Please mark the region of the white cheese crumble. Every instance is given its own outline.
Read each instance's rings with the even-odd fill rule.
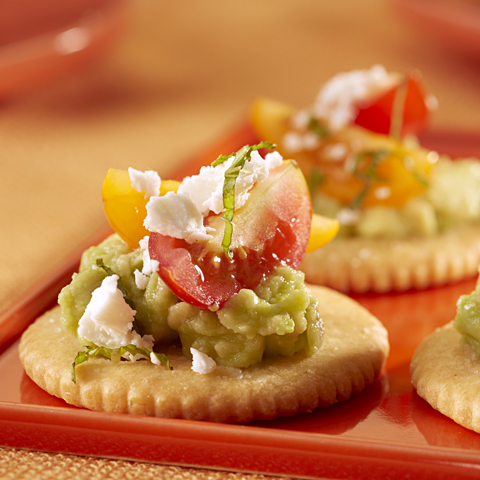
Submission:
[[[289,131],[282,137],[282,144],[283,148],[289,152],[294,153],[298,153],[304,149],[303,134],[297,133],[299,132]]]
[[[139,192],[144,192],[145,194],[144,198],[147,198],[151,196],[157,196],[160,194],[160,190],[161,180],[157,172],[149,170],[144,172],[139,171],[132,168],[128,168],[131,184],[134,189]]]
[[[349,225],[353,225],[357,223],[360,215],[358,210],[353,210],[349,208],[342,208],[338,213],[337,218],[340,224],[345,226]]]
[[[156,365],[160,365],[162,363],[158,359],[154,353],[155,352],[151,352],[150,355],[150,359],[152,363]]]
[[[347,156],[348,152],[348,146],[343,143],[336,143],[328,145],[325,149],[325,155],[329,160],[336,161],[341,161]]]
[[[375,65],[367,70],[356,70],[345,73],[341,73],[335,76],[322,87],[314,103],[312,112],[314,117],[328,122],[330,127],[334,130],[339,129],[352,122],[356,118],[358,104],[363,101],[368,101],[381,94],[393,87],[398,80],[398,74],[390,73],[381,65]]]
[[[208,240],[213,237],[209,234],[210,228],[203,225],[203,216],[189,196],[181,193],[168,192],[165,196],[159,197],[151,197],[146,207],[147,211],[147,216],[144,221],[144,225],[149,231],[159,233],[170,236],[175,238],[184,239],[189,243]]]
[[[377,188],[374,190],[374,196],[378,199],[386,199],[390,197],[392,192],[390,188],[386,186],[382,186]]]
[[[212,371],[216,368],[216,362],[211,358],[202,352],[192,347],[191,346],[190,351],[193,357],[192,362],[192,370],[197,373],[204,374],[210,373]]]
[[[135,283],[138,289],[143,290],[145,290],[148,284],[150,277],[144,274],[140,271],[138,269],[134,271]]]
[[[231,166],[236,157],[232,157],[220,165],[202,167],[199,174],[184,179],[178,190],[178,194],[185,194],[190,197],[202,215],[206,216],[211,211],[219,215],[223,210],[223,186],[225,177],[225,173]],[[271,169],[275,168],[281,164],[283,160],[282,156],[277,152],[268,153],[264,160],[257,151],[253,151],[251,155],[251,159],[247,161],[237,177],[235,189],[235,205],[237,209],[243,206],[249,196],[248,192],[253,186],[255,182],[265,180],[268,176]]]
[[[189,243],[208,240],[213,237],[208,234],[213,230],[203,225],[203,218],[211,211],[219,215],[223,210],[223,188],[225,173],[236,158],[232,157],[220,165],[202,167],[198,175],[185,178],[179,188],[177,193],[169,192],[164,196],[151,198],[147,205],[147,216],[143,225],[150,231],[185,240]],[[284,159],[278,152],[268,153],[264,160],[257,151],[253,151],[250,160],[245,163],[236,180],[235,195],[235,208],[239,208],[244,205],[254,184],[267,178],[270,170],[279,166]]]
[[[138,347],[148,348],[152,348],[154,341],[153,337],[150,335],[141,336],[132,330],[132,325],[136,311],[131,308],[126,302],[121,291],[117,287],[117,282],[119,278],[117,275],[112,275],[105,278],[100,286],[92,293],[92,297],[86,309],[79,322],[78,331],[78,335],[93,343],[98,346],[105,347],[113,349],[132,344]]]
[[[136,270],[134,272],[136,286],[143,291],[145,289],[152,273],[158,271],[159,263],[157,260],[151,259],[148,248],[149,238],[150,237],[146,236],[139,242],[143,257],[143,266],[142,271]]]

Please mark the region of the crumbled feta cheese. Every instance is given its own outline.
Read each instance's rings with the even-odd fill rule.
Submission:
[[[391,196],[391,192],[392,193],[390,188],[386,186],[381,186],[383,187],[379,187],[374,190],[374,196],[378,199],[385,199]]]
[[[317,134],[316,134],[312,132],[306,132],[304,135],[303,139],[304,147],[305,150],[315,150],[320,144],[320,140]]]
[[[292,131],[285,134],[282,139],[282,144],[284,148],[288,151],[292,153],[296,153],[305,150],[314,150],[320,146],[321,140],[318,135],[313,132],[308,131],[304,133],[294,132]]]
[[[291,131],[285,134],[282,139],[282,145],[288,152],[295,153],[302,151],[304,147],[303,142],[303,135],[297,132]]]
[[[235,159],[233,156],[226,161],[219,165],[202,167],[198,175],[185,178],[179,188],[177,193],[169,192],[164,197],[152,197],[147,205],[147,216],[143,224],[150,232],[156,232],[176,238],[184,239],[189,243],[208,240],[213,237],[209,234],[213,229],[203,226],[203,218],[211,211],[219,215],[223,210],[223,188],[225,177],[225,173],[231,166]],[[250,160],[245,163],[236,180],[235,189],[235,208],[239,208],[244,205],[254,184],[267,178],[270,170],[279,166],[283,160],[282,156],[276,152],[270,153],[263,159],[257,151],[253,151]]]
[[[122,293],[117,287],[117,283],[119,278],[117,275],[112,275],[105,278],[100,286],[92,293],[92,297],[86,309],[79,322],[78,331],[78,335],[99,346],[110,348],[117,348],[131,344],[139,347],[150,348],[153,346],[153,336],[148,336],[142,337],[131,329],[136,312],[126,303]]]
[[[348,146],[342,143],[333,143],[335,144],[328,145],[325,149],[325,156],[329,159],[334,161],[338,161],[342,160],[346,157],[348,153]]]
[[[132,186],[136,191],[145,193],[144,199],[153,196],[157,196],[160,194],[160,190],[161,180],[157,172],[151,170],[143,172],[136,170],[130,167],[128,170]]]
[[[147,216],[144,222],[144,226],[151,232],[156,232],[176,238],[184,239],[189,243],[208,240],[213,237],[207,233],[212,230],[203,225],[203,216],[188,195],[180,193],[168,192],[165,196],[159,197],[151,197],[146,207],[147,211]]]
[[[188,195],[201,213],[205,216],[211,211],[219,215],[223,210],[223,186],[225,177],[225,173],[231,166],[235,159],[234,155],[220,165],[202,167],[198,175],[185,178],[179,188],[177,193]],[[246,201],[248,197],[248,192],[257,181],[261,181],[267,178],[270,170],[280,165],[283,159],[277,151],[266,155],[264,160],[257,151],[253,151],[251,155],[251,159],[245,163],[236,180],[235,197],[235,204],[236,208],[240,208]]]
[[[129,361],[133,362],[141,360],[146,358],[144,355],[140,354],[136,354],[134,355],[128,352],[127,352],[121,357]]]
[[[160,365],[161,363],[159,359],[155,356],[154,352],[151,352],[150,355],[150,359],[152,363],[156,365]]]
[[[134,273],[136,286],[143,291],[145,289],[148,283],[150,277],[152,273],[158,271],[159,265],[159,261],[151,259],[148,248],[149,238],[150,237],[146,236],[139,242],[141,251],[143,252],[143,267],[141,272],[136,269]]]
[[[149,241],[149,237],[145,236],[139,243],[140,247],[143,251],[143,264],[142,273],[148,276],[157,271],[158,271],[159,263],[157,260],[151,259],[149,253],[149,249],[148,245]]]
[[[141,290],[144,290],[147,286],[150,277],[144,274],[137,269],[137,270],[134,271],[135,283],[137,287]]]
[[[192,347],[190,350],[193,357],[192,362],[192,370],[197,373],[204,374],[210,373],[216,366],[216,362],[211,358],[202,352]]]
[[[357,114],[357,106],[359,102],[371,99],[392,87],[398,79],[398,75],[387,72],[383,66],[376,65],[368,70],[357,70],[336,75],[323,86],[316,99],[313,108],[313,114],[316,118],[328,121],[331,129],[339,129],[352,122]]]
[[[348,208],[344,208],[339,211],[337,218],[338,220],[341,225],[353,225],[357,223],[360,215],[358,210],[353,210]]]
[[[290,122],[293,128],[299,130],[303,130],[307,128],[309,124],[311,119],[311,115],[310,111],[304,109],[300,111],[290,119]]]
[[[283,162],[283,157],[276,151],[275,151],[268,153],[265,157],[265,161],[267,165],[267,170],[269,171],[280,166]],[[259,154],[257,155],[261,158]]]

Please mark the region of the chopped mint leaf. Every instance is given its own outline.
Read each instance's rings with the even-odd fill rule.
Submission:
[[[234,153],[233,153],[229,155],[225,154],[223,155],[219,155],[215,161],[210,165],[215,166],[216,166],[223,163],[236,154]]]
[[[71,378],[73,383],[76,383],[75,367],[85,362],[90,358],[97,356],[102,356],[111,360],[112,361],[119,360],[125,353],[129,353],[133,355],[139,354],[149,359],[152,352],[156,358],[170,370],[173,368],[169,364],[168,358],[163,354],[155,352],[151,349],[139,347],[132,345],[123,346],[118,349],[111,349],[106,347],[86,346],[86,351],[79,351],[72,365]]]
[[[323,172],[317,167],[314,167],[312,170],[310,175],[307,181],[307,185],[309,190],[312,197],[317,189],[325,180],[325,176]]]
[[[330,135],[330,133],[326,127],[326,126],[320,123],[319,120],[311,116],[309,120],[308,127],[307,126],[308,129],[322,138],[328,138]]]
[[[381,180],[383,179],[376,174],[376,170],[380,163],[388,157],[390,153],[388,150],[380,149],[380,150],[371,152],[371,151],[360,152],[355,158],[353,175],[364,182],[364,186],[360,192],[352,201],[349,207],[354,210],[360,207],[373,182]],[[371,160],[364,172],[360,169],[362,160],[370,158]]]
[[[235,187],[237,178],[241,170],[245,164],[251,157],[251,153],[262,148],[272,149],[277,146],[267,141],[264,141],[256,145],[251,146],[247,145],[243,147],[238,151],[229,155],[220,155],[212,164],[212,166],[220,165],[229,159],[235,157],[231,166],[226,170],[223,188],[223,210],[222,217],[225,221],[225,225],[224,236],[222,242],[223,249],[228,258],[232,259],[232,253],[230,247],[233,231],[233,226],[232,221],[234,216],[235,206]]]
[[[429,186],[429,182],[427,178],[420,172],[415,170],[415,171],[412,172],[413,176],[415,177],[418,182],[426,188]]]

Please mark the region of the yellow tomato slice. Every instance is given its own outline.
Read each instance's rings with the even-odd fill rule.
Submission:
[[[251,121],[254,128],[257,133],[263,140],[275,143],[281,148],[280,144],[283,136],[288,130],[288,123],[291,117],[295,114],[295,110],[290,106],[278,101],[266,98],[259,98],[252,104],[251,111]]]
[[[310,239],[307,246],[306,253],[309,253],[320,248],[330,242],[336,235],[339,229],[339,224],[338,220],[322,216],[317,214],[313,214],[312,218]]]
[[[149,233],[143,225],[144,220],[146,216],[146,205],[149,201],[149,197],[145,198],[144,192],[138,192],[132,187],[130,177],[127,170],[115,169],[111,168],[108,171],[103,183],[102,192],[102,196],[106,217],[114,231],[132,248],[138,248],[140,240]],[[164,195],[169,191],[177,191],[180,182],[170,180],[165,180],[161,182],[160,195]]]

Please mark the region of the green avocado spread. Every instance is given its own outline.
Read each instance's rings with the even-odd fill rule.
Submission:
[[[338,218],[340,222],[339,237],[346,237],[357,236],[368,238],[403,238],[411,236],[432,236],[460,223],[469,223],[480,222],[480,165],[477,159],[461,159],[453,161],[443,156],[437,163],[428,182],[428,187],[424,193],[407,201],[401,208],[381,206],[365,208],[359,208],[354,211],[345,211],[345,207],[336,199],[322,194],[315,194],[312,200],[315,213],[333,218]],[[348,213],[348,218],[343,214]]]
[[[125,297],[136,312],[135,317],[136,328],[141,335],[153,335],[157,350],[173,342],[180,342],[183,353],[187,358],[191,358],[190,347],[194,348],[209,356],[219,365],[234,367],[247,367],[261,361],[264,357],[289,356],[303,350],[310,356],[319,348],[323,337],[323,323],[318,313],[316,299],[309,294],[304,282],[304,273],[282,266],[278,267],[253,290],[244,289],[227,301],[223,308],[216,312],[200,309],[178,299],[161,280],[157,273],[151,274],[145,289],[140,289],[136,284],[134,272],[143,268],[143,250],[132,250],[116,233],[97,246],[87,249],[82,256],[79,272],[74,275],[70,284],[63,288],[59,296],[59,303],[62,310],[61,321],[66,331],[76,336],[79,322],[89,303],[94,292],[110,272],[118,275],[123,286]],[[78,338],[81,343],[88,344],[84,339]]]
[[[480,356],[480,280],[478,280],[476,289],[471,294],[461,296],[457,303],[457,313],[453,324],[457,331],[462,335],[462,339]]]

